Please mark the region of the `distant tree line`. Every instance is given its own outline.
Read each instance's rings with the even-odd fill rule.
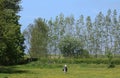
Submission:
[[[86,17],[85,19],[83,15],[82,15],[77,19],[72,15],[65,17],[62,13],[53,20],[52,21],[52,17],[50,20],[46,20],[41,18],[36,19],[34,23],[29,25],[24,31],[24,35],[26,40],[26,42],[28,49],[28,53],[33,57],[37,57],[41,58],[42,57],[46,57],[49,55],[62,55],[65,57],[77,57],[75,56],[84,57],[88,57],[88,55],[92,55],[97,58],[97,57],[101,56],[105,56],[110,55],[115,56],[120,54],[120,31],[120,15],[117,15],[117,11],[115,10],[111,11],[110,8],[107,12],[107,14],[105,15],[101,12],[98,13],[93,22],[90,16]]]

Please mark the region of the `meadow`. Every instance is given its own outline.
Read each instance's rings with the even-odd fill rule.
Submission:
[[[116,65],[116,67],[114,68],[107,68],[107,65],[105,64],[84,64],[86,63],[78,64],[67,64],[68,68],[68,72],[66,73],[63,72],[62,69],[64,65],[65,64],[37,64],[39,63],[38,61],[36,65],[36,62],[31,62],[31,63],[23,65],[9,66],[0,66],[0,78],[120,78],[120,65]]]

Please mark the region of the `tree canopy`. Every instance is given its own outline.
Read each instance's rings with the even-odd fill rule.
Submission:
[[[120,36],[119,38],[120,30],[120,15],[118,15],[116,10],[113,10],[113,12],[110,8],[107,12],[107,14],[105,15],[101,12],[100,12],[96,15],[95,19],[94,19],[89,16],[88,16],[85,18],[82,14],[77,20],[73,15],[67,16],[63,16],[65,15],[61,13],[60,15],[56,16],[54,20],[51,19],[45,22],[47,26],[49,29],[47,34],[48,34],[47,52],[49,54],[61,55],[61,52],[65,57],[66,55],[64,51],[63,53],[63,48],[60,47],[65,46],[69,47],[68,49],[67,47],[68,52],[74,54],[74,50],[71,50],[71,48],[66,44],[74,44],[74,46],[72,47],[77,48],[81,43],[85,45],[81,48],[84,50],[89,53],[89,54],[95,56],[93,57],[98,57],[102,55],[105,56],[110,52],[113,56],[115,56],[119,54],[120,50],[119,45],[120,47]],[[74,39],[74,38],[78,40],[80,40],[80,42],[75,42]],[[69,38],[72,37],[73,39]],[[76,43],[78,43],[80,44],[75,44]],[[66,42],[67,40],[68,42],[68,43]],[[67,36],[69,35],[70,37]],[[31,35],[30,37],[32,37]]]
[[[35,20],[34,23],[35,24],[30,24],[28,30],[27,28],[24,32],[24,36],[27,42],[27,46],[28,44],[30,49],[29,52],[30,56],[33,58],[37,58],[46,57],[47,55],[47,50],[48,36],[48,27],[45,21],[46,20],[44,20],[40,18],[39,18]]]
[[[1,0],[0,3],[0,64],[7,65],[15,64],[19,63],[22,59],[24,54],[24,48],[23,44],[24,42],[24,38],[22,34],[21,33],[20,29],[21,25],[19,24],[19,20],[20,16],[16,14],[21,10],[19,9],[21,9],[19,5],[20,1],[21,0]]]

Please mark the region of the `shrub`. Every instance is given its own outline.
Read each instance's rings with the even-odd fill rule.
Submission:
[[[65,37],[61,39],[59,44],[59,48],[64,57],[77,57],[75,58],[82,57],[88,57],[89,56],[89,52],[88,51],[83,49],[83,45],[84,45],[79,38],[76,38],[68,35],[68,36]]]
[[[112,61],[109,65],[108,63],[108,68],[114,68],[115,66],[115,65]]]

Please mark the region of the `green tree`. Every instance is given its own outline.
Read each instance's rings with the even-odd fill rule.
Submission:
[[[0,63],[6,65],[16,64],[16,63],[20,62],[23,58],[24,52],[24,48],[23,44],[24,42],[24,38],[22,34],[21,33],[20,28],[21,26],[18,21],[19,21],[20,16],[16,14],[21,10],[19,9],[21,9],[19,5],[19,4],[21,0],[16,0],[18,1],[12,0],[1,0],[0,3]]]
[[[86,27],[87,29],[86,38],[87,36],[86,40],[86,44],[87,48],[91,54],[93,51],[93,47],[94,45],[93,44],[94,40],[93,33],[94,35],[93,31],[93,27],[92,23],[91,18],[89,15],[86,20]],[[97,52],[97,51],[96,50],[96,52]]]
[[[102,55],[103,54],[105,53],[103,52],[104,50],[104,45],[105,41],[104,38],[105,40],[104,33],[107,32],[103,30],[105,29],[104,26],[104,21],[105,23],[104,18],[104,14],[103,16],[102,12],[98,12],[100,13],[96,16],[94,24],[94,31],[93,29],[94,35],[94,48],[96,49],[93,51],[97,53],[96,56],[97,57],[97,54]]]
[[[24,32],[24,35],[26,39],[28,44],[27,45],[29,49],[30,53],[29,51],[31,57],[33,58],[37,58],[46,57],[47,56],[47,52],[48,38],[48,27],[46,23],[46,21],[41,18],[39,18],[35,20],[34,23],[35,24],[30,24],[28,28],[28,30],[27,28]]]
[[[59,48],[64,57],[77,57],[86,55],[86,52],[83,48],[83,44],[79,38],[77,38],[67,35],[66,37],[62,38],[59,44]],[[84,52],[85,52],[85,53],[84,54]],[[87,51],[87,53],[88,53],[88,52]]]
[[[84,30],[83,32],[84,24],[84,16],[82,14],[80,17],[76,22],[76,36],[80,38],[81,38],[81,35],[82,37]]]
[[[73,15],[66,17],[65,20],[65,35],[69,35],[74,36],[75,35],[74,28],[74,22],[75,20]]]
[[[65,34],[65,24],[64,15],[61,13],[58,17],[57,15],[54,21],[51,19],[48,21],[49,30],[48,34],[49,32],[48,36],[49,34],[49,39],[48,48],[49,46],[48,50],[49,48],[49,54],[53,54],[58,55],[59,54],[60,55],[61,54],[59,48],[58,49],[58,44],[61,38],[63,38]]]
[[[114,39],[113,40],[114,45],[113,46],[113,56],[119,54],[120,48],[119,50],[119,46],[120,42],[119,44],[120,40],[120,36],[119,38],[120,31],[119,33],[120,29],[120,28],[117,18],[117,11],[115,10],[113,11],[112,20],[112,35]]]

